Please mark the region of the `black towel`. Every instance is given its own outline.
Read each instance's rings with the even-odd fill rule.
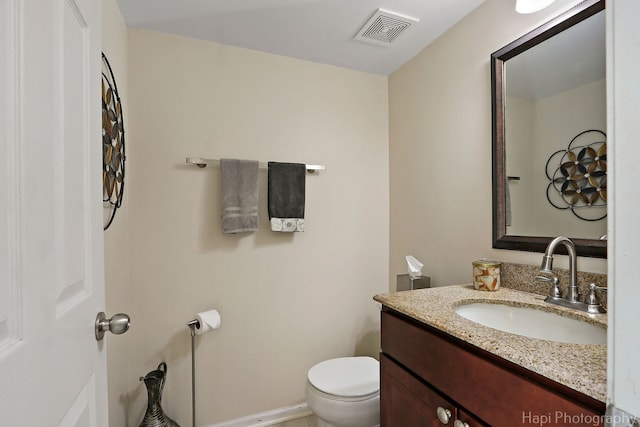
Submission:
[[[268,162],[268,212],[272,231],[289,232],[301,232],[305,230],[304,222],[305,200],[305,184],[306,164]]]

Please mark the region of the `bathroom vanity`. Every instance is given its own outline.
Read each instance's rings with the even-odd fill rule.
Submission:
[[[554,307],[547,307],[540,296],[507,289],[496,292],[479,292],[468,286],[451,286],[379,295],[373,299],[383,304],[381,323],[381,426],[432,426],[451,425],[456,427],[533,425],[556,426],[604,425],[606,382],[606,345],[570,344],[526,337],[493,329],[465,319],[454,311],[457,305],[484,302],[532,307],[576,317],[606,328],[606,315],[589,316]]]

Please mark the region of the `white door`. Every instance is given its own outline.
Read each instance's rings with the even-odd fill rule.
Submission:
[[[94,336],[95,315],[104,308],[103,255],[101,188],[100,2],[96,0],[0,0],[0,425],[11,427],[86,426],[107,426],[106,361],[104,342],[97,342]]]

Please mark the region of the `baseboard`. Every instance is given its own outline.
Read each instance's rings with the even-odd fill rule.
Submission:
[[[296,405],[271,410],[256,414],[250,415],[221,423],[207,425],[201,427],[266,427],[311,415],[313,414],[306,403],[301,403]]]

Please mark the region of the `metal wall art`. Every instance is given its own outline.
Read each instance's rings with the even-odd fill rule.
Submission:
[[[567,149],[557,151],[551,155],[546,164],[546,175],[550,182],[547,188],[547,198],[550,204],[558,209],[569,209],[577,217],[586,221],[597,221],[606,217],[607,193],[606,134],[598,130],[588,130],[580,133],[572,139]],[[588,209],[598,207],[603,209]]]
[[[124,190],[125,162],[125,143],[122,106],[114,76],[110,65],[104,53],[102,53],[102,120],[103,188],[104,231],[110,226],[115,216],[117,209],[121,207]]]

